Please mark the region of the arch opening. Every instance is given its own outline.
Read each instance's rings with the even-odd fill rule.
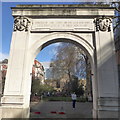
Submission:
[[[94,77],[92,76],[92,72],[91,71],[95,71],[94,68],[94,60],[93,62],[94,59],[92,55],[94,54],[90,52],[93,50],[91,46],[90,45],[88,49],[87,48],[86,50],[86,46],[84,46],[75,40],[70,39],[61,37],[62,38],[59,38],[51,39],[46,42],[37,48],[36,51],[37,54],[41,51],[46,47],[52,44],[60,42],[69,43],[73,44],[80,48],[84,51],[87,56],[89,60],[89,63],[87,64],[90,64],[91,70],[90,69],[91,74],[91,76],[90,77],[92,78],[90,78],[92,82],[93,81],[94,83]],[[93,86],[94,84],[93,83],[92,88],[93,90],[95,86]],[[90,48],[92,49],[89,51],[87,50]],[[93,97],[95,96],[94,94]],[[34,57],[35,59],[35,56]]]

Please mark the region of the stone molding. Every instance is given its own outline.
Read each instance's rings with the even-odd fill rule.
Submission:
[[[103,16],[101,17],[95,18],[94,23],[95,23],[96,31],[101,31],[105,32],[106,31],[110,32],[111,30],[111,25],[112,21],[110,17],[107,17]]]
[[[98,100],[98,105],[101,106],[112,106],[110,107],[114,106],[115,107],[116,106],[117,107],[119,103],[120,98],[119,100],[119,98],[111,97],[100,97]]]
[[[14,31],[24,31],[22,30],[28,31],[28,28],[30,21],[27,17],[23,16],[17,16],[14,20]]]
[[[23,104],[23,99],[24,99],[22,95],[19,96],[17,95],[14,96],[6,95],[2,97],[2,101],[1,101],[3,106],[3,104]]]

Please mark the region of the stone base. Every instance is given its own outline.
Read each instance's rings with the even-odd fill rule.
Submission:
[[[2,106],[2,118],[29,118],[29,114],[30,110],[29,108],[24,108],[20,106],[13,106],[15,105],[11,106],[13,105],[9,106],[5,105],[7,106]]]
[[[92,111],[93,118],[98,118],[98,111],[94,109]]]
[[[119,118],[119,98],[111,97],[102,97],[98,99],[98,118]]]
[[[98,111],[98,118],[119,118],[119,111]]]

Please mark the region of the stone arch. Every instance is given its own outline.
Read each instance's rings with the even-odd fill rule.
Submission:
[[[75,34],[71,33],[68,33],[58,32],[56,33],[52,33],[48,35],[43,37],[42,40],[42,41],[38,39],[31,47],[30,50],[32,50],[31,52],[33,56],[32,58],[34,59],[41,50],[42,49],[46,46],[53,43],[62,41],[63,42],[68,42],[66,41],[71,42],[75,44],[78,45],[85,51],[89,58],[91,62],[92,65],[93,63],[94,57],[93,59],[94,52],[94,48],[88,41],[81,37]],[[62,40],[63,39],[65,40]]]
[[[39,38],[31,47],[31,48],[29,49],[33,51],[30,51],[32,56],[32,64],[34,60],[38,53],[44,48],[49,45],[53,43],[60,42],[69,42],[74,44],[78,46],[85,52],[88,57],[90,61],[92,73],[93,73],[95,74],[91,76],[92,78],[92,86],[93,92],[92,90],[93,94],[93,103],[94,101],[93,108],[93,114],[95,113],[96,115],[97,105],[97,98],[98,92],[97,88],[98,90],[97,81],[97,74],[95,66],[95,58],[96,60],[94,53],[95,55],[94,50],[94,48],[87,40],[80,36],[73,33],[67,33],[59,32],[55,32],[57,33],[52,33],[48,35],[43,37],[42,40],[42,42]]]
[[[94,73],[93,78],[94,94],[93,99],[94,97],[93,118],[119,118],[119,97],[118,93],[119,88],[118,83],[118,78],[117,67],[115,57],[115,53],[114,49],[115,47],[113,43],[114,41],[112,28],[112,24],[106,28],[106,31],[101,29],[100,28],[99,20],[102,18],[102,23],[111,16],[112,18],[114,15],[114,10],[106,6],[97,6],[93,7],[89,6],[67,5],[29,5],[31,6],[25,5],[18,5],[17,7],[13,7],[12,10],[13,11],[12,15],[18,19],[14,21],[14,31],[12,35],[12,39],[10,51],[10,55],[8,65],[8,69],[6,77],[5,87],[4,94],[2,98],[2,108],[3,112],[2,114],[2,118],[24,118],[29,117],[29,106],[30,96],[31,76],[30,74],[32,66],[32,62],[36,56],[40,51],[43,48],[47,45],[55,41],[57,42],[62,38],[68,41],[69,40],[80,45],[83,49],[88,55],[91,61],[92,69]],[[95,45],[94,47],[89,44],[86,40],[79,36],[79,33],[83,33],[85,35],[88,33],[95,38],[93,38]],[[37,36],[41,36],[36,41],[30,40],[39,37]],[[30,17],[31,24],[29,24],[29,19],[25,17]],[[65,8],[69,8],[66,12]],[[47,35],[43,38],[42,35]],[[18,16],[25,16],[23,17],[16,17]],[[93,41],[90,43],[93,44]],[[109,53],[109,55],[105,55]]]

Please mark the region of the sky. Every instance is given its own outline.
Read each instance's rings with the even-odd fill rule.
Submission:
[[[14,7],[18,4],[65,4],[67,3],[62,3],[64,2],[60,3],[62,2],[57,3],[51,2],[38,2],[40,3],[36,2],[2,2],[2,18],[1,16],[2,20],[2,50],[0,50],[0,61],[6,58],[9,58],[10,46],[12,36],[13,26],[13,20],[11,7]],[[55,43],[57,44],[52,44],[46,47],[40,52],[38,56],[35,57],[41,62],[46,62],[50,61],[52,57],[56,54],[56,49],[59,44],[60,43]],[[74,4],[70,2],[69,3],[66,4],[69,4]],[[47,1],[49,0],[45,0]],[[47,57],[46,55],[47,53]]]
[[[1,42],[0,47],[1,48],[3,49],[0,49],[0,61],[4,59],[9,57],[10,45],[12,36],[13,26],[13,22],[12,11],[10,7],[14,7],[18,4],[79,4],[81,2],[90,1],[88,2],[92,1],[93,3],[93,0],[38,0],[34,0],[36,2],[30,2],[30,1],[34,1],[32,0],[19,0],[19,2],[8,2],[11,1],[16,1],[14,0],[1,0],[2,2],[2,8],[0,6],[0,13],[2,9],[2,13],[3,14],[0,14],[1,15],[3,16],[0,17],[2,20],[2,22],[0,22],[0,26],[2,26],[2,32],[1,31],[0,34],[3,33],[0,36],[1,37],[0,44]],[[46,47],[40,52],[38,56],[35,57],[42,62],[50,61],[52,57],[56,54],[56,49],[59,44],[59,43],[55,44],[52,44]],[[108,0],[99,0],[102,1],[110,1]],[[29,2],[20,2],[22,1],[27,1]],[[98,1],[96,0],[94,0],[94,1]],[[47,57],[46,55],[47,53]],[[40,2],[37,2],[38,1]]]
[[[13,22],[12,11],[10,7],[13,7],[17,5],[15,4],[32,4],[30,3],[24,3],[20,2],[22,3],[18,3],[8,2],[10,3],[6,2],[3,2],[2,5],[2,50],[0,52],[0,60],[2,60],[9,57],[10,46],[11,42],[13,27]],[[38,56],[35,58],[39,58],[39,61],[41,56],[42,60],[41,58],[42,63],[44,61],[50,61],[51,58],[53,54],[50,52],[50,48],[52,52],[53,51],[54,51],[56,46],[58,45],[51,45],[42,50]],[[49,56],[50,57],[45,57],[45,52],[47,55],[47,51]]]

